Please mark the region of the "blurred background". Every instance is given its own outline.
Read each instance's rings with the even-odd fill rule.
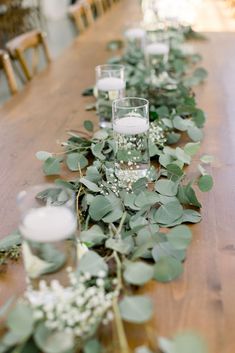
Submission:
[[[71,18],[68,14],[70,6],[75,3],[86,2],[85,0],[0,0],[0,48],[4,49],[7,42],[19,35],[33,29],[41,29],[47,33],[47,41],[52,59],[57,58],[70,44],[79,32]],[[145,22],[151,21],[156,14],[158,18],[179,21],[188,25],[192,25],[195,30],[203,32],[228,32],[235,31],[235,0],[141,0],[142,6],[145,10]],[[0,69],[0,104],[6,101],[10,96],[5,76]],[[22,83],[17,77],[17,82],[19,91],[23,87]],[[19,71],[16,63],[13,63],[14,69]],[[131,1],[141,1],[139,0],[128,0]]]

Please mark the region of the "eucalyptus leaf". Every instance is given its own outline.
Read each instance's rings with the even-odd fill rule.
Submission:
[[[68,155],[66,161],[68,168],[72,171],[79,171],[79,170],[84,168],[88,165],[88,161],[86,157],[82,154],[78,153],[71,153],[69,154]]]
[[[102,353],[102,347],[100,343],[97,339],[92,339],[86,342],[85,343],[84,347],[83,349],[84,353]]]
[[[8,299],[4,305],[0,307],[0,318],[4,317],[10,308],[14,300],[14,297],[12,297]]]
[[[191,161],[191,157],[186,153],[185,154],[184,150],[178,147],[176,149],[176,157],[181,161],[184,163],[189,165]]]
[[[119,303],[120,312],[123,319],[124,320],[128,322],[141,324],[147,321],[152,317],[153,313],[153,304],[149,298],[144,296],[137,295],[135,296],[124,296]]]
[[[154,269],[154,277],[157,281],[164,282],[168,282],[173,280],[179,277],[183,272],[183,267],[180,261],[172,257],[166,256],[167,257],[163,257],[155,264]]]
[[[201,141],[203,138],[203,134],[202,130],[197,127],[189,127],[188,132],[189,137],[195,142]]]
[[[80,237],[83,242],[90,243],[97,245],[102,243],[106,237],[101,227],[97,225],[93,225],[89,230],[81,232]]]
[[[180,261],[183,261],[185,258],[186,254],[184,250],[178,250],[173,247],[168,241],[163,241],[156,244],[155,244],[152,250],[152,256],[155,262],[158,262],[160,259],[165,257],[168,256],[172,257]]]
[[[192,238],[192,233],[188,226],[182,225],[179,226],[175,227],[172,229],[170,231],[167,235],[167,238],[169,242],[175,249],[180,250],[184,250],[188,247],[190,243]]]
[[[11,331],[14,335],[18,336],[21,341],[23,341],[28,338],[31,334],[33,330],[33,325],[34,323],[33,318],[33,314],[32,310],[27,304],[23,303],[17,303],[15,307],[10,313],[8,317],[6,322],[7,326]]]
[[[48,353],[64,353],[71,352],[71,353],[75,351],[74,346],[74,337],[72,333],[65,332],[53,331],[47,328],[44,323],[40,323],[37,328],[34,335],[34,338],[38,346],[43,352]]]
[[[181,179],[183,177],[184,173],[182,169],[177,165],[173,163],[166,165],[167,172],[168,170],[168,178],[172,180],[173,181],[177,181]]]
[[[161,194],[167,196],[174,196],[177,194],[178,188],[178,184],[170,180],[160,179],[162,180],[158,180],[155,184],[155,190]]]
[[[112,211],[112,205],[110,201],[104,196],[100,195],[96,196],[95,196],[91,203],[89,210],[89,213],[92,219],[96,221],[98,221],[100,220],[110,212]]]
[[[123,274],[125,281],[131,284],[140,286],[148,282],[153,276],[153,267],[143,262],[138,261],[140,262],[128,262],[125,268],[124,274]]]
[[[187,121],[182,118],[179,116],[175,116],[173,120],[173,124],[176,129],[182,131],[186,131],[188,127]]]
[[[137,180],[137,181],[133,183],[132,188],[133,192],[137,195],[142,191],[146,190],[147,185],[148,181],[147,178],[143,177],[145,178],[141,178]]]
[[[155,219],[157,223],[162,224],[166,224],[164,225],[170,224],[179,218],[183,215],[183,209],[179,202],[177,201],[173,201],[161,206],[156,212],[155,215]]]
[[[148,190],[140,192],[137,196],[135,200],[135,205],[138,207],[142,208],[147,206],[151,206],[159,202],[159,197],[155,192],[147,191]]]
[[[200,142],[195,142],[197,143],[187,143],[184,148],[184,152],[189,155],[192,156],[193,156],[197,153],[200,148]]]
[[[88,273],[93,276],[97,276],[100,271],[104,271],[106,274],[108,271],[108,266],[102,257],[97,254],[97,253],[93,251],[89,251],[85,253],[80,260],[80,261],[77,272],[78,274],[83,273]]]
[[[85,185],[89,190],[93,192],[98,192],[102,190],[96,185],[96,184],[85,178],[82,178],[79,180],[81,184]]]
[[[85,129],[90,132],[93,132],[94,128],[94,126],[92,122],[93,121],[87,120],[85,120],[83,124]]]
[[[59,175],[60,173],[61,168],[60,167],[60,159],[58,158],[52,157],[48,157],[44,162],[43,166],[43,170],[44,174],[48,176],[51,175]]]
[[[202,217],[200,213],[194,210],[190,209],[185,209],[183,215],[183,223],[188,223],[186,222],[193,223],[198,223],[200,222]]]
[[[214,160],[214,157],[210,155],[203,155],[200,159],[203,163],[207,164],[211,164]]]
[[[17,231],[14,232],[8,236],[0,240],[0,251],[6,251],[8,250],[14,246],[21,245],[22,241],[22,237],[20,233]]]
[[[38,151],[36,154],[36,158],[41,161],[45,161],[49,158],[52,157],[52,154],[48,152],[44,151]]]
[[[199,189],[203,192],[207,192],[211,190],[213,186],[213,180],[211,176],[209,175],[204,175],[200,177],[198,181],[198,185]]]
[[[122,239],[114,239],[110,238],[106,241],[105,246],[108,248],[118,252],[122,254],[126,255],[130,254],[134,247],[134,244],[131,236],[128,240],[128,238]]]
[[[185,332],[177,334],[172,340],[171,340],[161,337],[160,336],[158,340],[159,344],[159,347],[163,353],[208,353],[207,345],[206,344],[203,338],[197,334],[193,332]]]

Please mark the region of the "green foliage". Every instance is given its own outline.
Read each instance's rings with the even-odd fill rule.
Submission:
[[[209,175],[204,175],[200,177],[198,181],[198,185],[201,191],[203,192],[207,192],[211,190],[213,186],[213,180],[211,176]]]
[[[167,256],[160,258],[160,260],[155,264],[154,269],[154,278],[159,281],[162,282],[168,282],[173,280],[177,278],[181,275],[183,271],[183,267],[180,261],[177,259],[170,256]]]
[[[153,276],[153,267],[143,262],[135,262],[131,263],[131,262],[125,266],[124,277],[125,281],[128,283],[135,285],[140,285],[140,286],[148,282]]]
[[[15,307],[10,313],[7,319],[7,326],[11,333],[17,337],[19,341],[23,341],[28,338],[31,334],[33,330],[33,313],[31,308],[26,304],[21,303],[23,304],[18,303]]]
[[[47,328],[44,324],[45,323],[40,323],[36,329],[34,336],[35,341],[40,349],[44,352],[47,353],[73,353],[75,350],[74,343],[74,338],[72,334],[70,333],[65,332],[53,331]]]
[[[207,345],[206,344],[202,337],[192,332],[186,332],[178,334],[171,340],[161,337],[158,340],[160,349],[164,353],[208,353]]]
[[[89,251],[83,255],[80,261],[78,269],[78,274],[85,273],[89,273],[93,276],[97,276],[97,275],[100,271],[104,271],[106,274],[108,270],[108,267],[104,259],[95,252],[91,251]]]
[[[137,295],[135,296],[124,296],[124,298],[120,301],[119,306],[121,315],[123,319],[124,320],[128,322],[140,324],[145,322],[147,321],[152,317],[153,313],[153,304],[150,299],[144,296]]]
[[[143,53],[129,48],[122,57],[111,58],[110,62],[125,65],[128,96],[140,96],[150,101],[150,114],[149,149],[153,166],[149,172],[148,178],[142,178],[125,188],[115,176],[114,157],[116,146],[111,129],[95,131],[93,123],[87,119],[84,123],[85,132],[70,131],[68,140],[62,143],[63,151],[56,154],[40,150],[35,156],[43,163],[44,175],[60,175],[65,165],[74,176],[71,180],[57,179],[55,183],[76,192],[81,226],[81,240],[91,249],[81,257],[77,272],[77,276],[87,273],[93,276],[110,271],[117,280],[117,285],[122,295],[119,304],[120,313],[123,320],[134,323],[145,323],[153,316],[153,305],[149,298],[139,295],[131,295],[131,286],[141,286],[151,280],[167,282],[177,279],[183,272],[183,262],[192,239],[192,232],[184,223],[198,223],[201,219],[200,213],[194,209],[202,207],[193,188],[196,184],[202,192],[209,191],[213,185],[212,177],[208,175],[203,166],[199,165],[200,177],[192,179],[188,176],[186,167],[191,164],[193,156],[198,153],[203,135],[202,129],[206,118],[204,112],[198,108],[191,86],[203,83],[207,75],[204,69],[194,67],[201,57],[196,54],[185,56],[177,42],[171,49],[168,62],[156,68],[156,81],[149,81]],[[48,330],[43,321],[34,329],[31,310],[24,304],[18,304],[7,320],[9,332],[4,338],[6,349],[26,340],[32,352],[37,352],[37,347],[46,353],[73,353],[75,345],[74,338],[70,333]],[[160,347],[164,353],[205,353],[203,344],[193,335],[178,335],[172,340],[160,338]],[[47,247],[42,249],[43,259],[49,266],[46,271],[52,271],[63,265],[64,260],[58,253]],[[21,243],[20,235],[16,234],[0,241],[0,252],[12,251],[13,247]],[[83,353],[99,353],[103,350],[96,338],[83,343]],[[52,195],[50,190],[46,190],[37,197],[44,202],[49,198],[54,202],[61,202],[58,195]],[[109,43],[107,47],[110,51],[118,49],[122,42],[117,40]],[[194,36],[194,32],[189,28],[184,27],[181,34],[184,38]],[[212,156],[201,156],[201,163],[211,164]],[[147,347],[139,347],[135,353],[152,353]],[[83,96],[93,96],[93,87],[83,91]],[[96,103],[91,103],[85,109],[96,110]],[[119,150],[122,159],[128,161],[128,155]],[[126,287],[128,295],[124,295]],[[110,112],[110,103],[107,108]]]

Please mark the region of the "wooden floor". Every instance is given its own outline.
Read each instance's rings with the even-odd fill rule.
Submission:
[[[235,230],[235,109],[235,35],[227,31],[208,34],[208,41],[197,44],[197,48],[204,56],[203,64],[209,72],[209,81],[197,89],[198,104],[207,112],[208,120],[205,130],[205,139],[198,157],[202,154],[212,154],[217,158],[211,170],[216,184],[212,192],[201,195],[203,222],[192,227],[194,238],[188,253],[184,274],[180,279],[169,284],[150,284],[144,289],[153,297],[155,305],[155,317],[152,324],[155,333],[168,336],[180,330],[196,330],[207,339],[211,353],[235,353],[234,333],[235,329]],[[55,142],[64,140],[66,128],[77,129],[81,128],[83,119],[89,119],[98,122],[93,113],[84,112],[84,107],[92,98],[81,98],[81,91],[94,83],[94,67],[105,62],[110,55],[105,49],[107,40],[121,38],[123,29],[129,21],[139,18],[138,1],[122,0],[82,36],[56,61],[28,85],[26,89],[0,109],[0,147],[1,155],[0,182],[1,188],[0,211],[0,237],[4,236],[17,226],[18,218],[15,199],[18,192],[25,187],[46,181],[42,174],[41,165],[33,155],[39,150],[55,151],[59,149]],[[23,268],[19,264],[9,266],[7,273],[0,276],[0,301],[4,302],[12,293],[19,294],[24,289]],[[130,341],[134,345],[146,339],[145,330],[128,327]]]

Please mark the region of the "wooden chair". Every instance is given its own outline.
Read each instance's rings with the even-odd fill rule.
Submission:
[[[94,17],[92,9],[92,1],[87,1],[81,0],[83,1],[79,1],[73,5],[70,6],[68,11],[70,16],[73,20],[79,32],[79,33],[83,33],[87,27],[88,27],[94,23]]]
[[[7,79],[9,88],[12,94],[16,94],[18,91],[17,85],[13,69],[11,63],[10,58],[7,52],[3,50],[0,50],[0,68],[2,68],[3,69]]]
[[[6,44],[6,47],[12,58],[13,59],[18,61],[27,80],[31,80],[33,76],[37,73],[39,61],[39,47],[42,47],[46,61],[49,63],[51,62],[51,58],[49,52],[46,40],[45,41],[46,34],[38,30],[34,30],[18,36],[13,39]],[[25,53],[27,49],[32,49],[32,66],[31,71],[29,65],[26,60]]]

